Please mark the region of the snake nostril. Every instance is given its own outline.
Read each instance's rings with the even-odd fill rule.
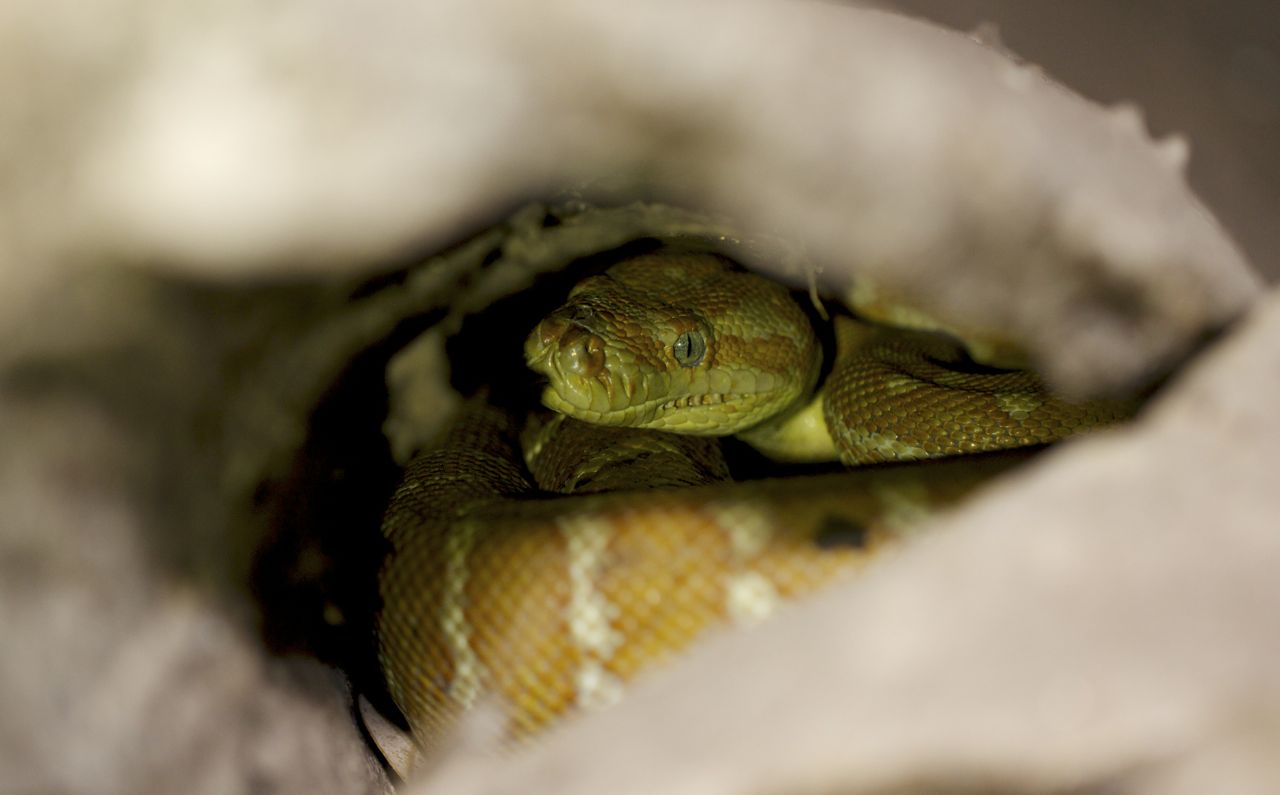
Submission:
[[[587,377],[597,375],[603,368],[605,360],[602,339],[576,327],[562,334],[559,339],[561,365],[563,370]]]
[[[537,331],[539,339],[543,347],[550,346],[565,335],[568,330],[568,324],[561,319],[547,318],[540,323]]]

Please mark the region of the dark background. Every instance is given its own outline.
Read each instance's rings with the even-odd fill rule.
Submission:
[[[996,24],[1003,45],[1082,94],[1104,104],[1131,101],[1143,109],[1150,131],[1157,139],[1176,132],[1189,139],[1191,155],[1188,171],[1190,183],[1256,265],[1274,283],[1280,280],[1280,4],[1266,0],[1241,0],[1215,3],[1199,0],[896,0],[879,4],[963,30],[972,30],[985,21]]]

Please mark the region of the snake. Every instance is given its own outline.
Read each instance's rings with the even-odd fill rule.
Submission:
[[[502,746],[519,746],[576,714],[607,708],[621,699],[632,681],[655,672],[705,635],[760,622],[793,601],[852,576],[888,547],[912,535],[927,517],[952,506],[1044,445],[1127,418],[1135,406],[1128,400],[1070,401],[1054,393],[1035,372],[979,362],[956,336],[935,329],[897,328],[842,313],[826,338],[791,289],[711,252],[669,249],[631,257],[581,281],[533,327],[523,345],[526,365],[542,381],[542,410],[514,416],[483,392],[470,399],[435,444],[412,458],[384,516],[383,530],[391,549],[380,576],[379,659],[389,692],[421,749],[439,748],[469,714],[496,716]],[[735,483],[718,437],[734,436],[767,456],[790,464],[837,460],[843,465],[803,477],[766,477]]]

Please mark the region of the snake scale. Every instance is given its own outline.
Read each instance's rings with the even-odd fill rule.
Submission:
[[[615,703],[628,681],[671,658],[709,629],[758,622],[786,602],[856,571],[879,549],[1027,455],[1027,449],[1124,418],[1133,407],[1126,401],[1069,402],[1056,397],[1029,371],[999,369],[975,362],[958,341],[936,332],[887,328],[842,317],[837,321],[834,365],[823,365],[824,347],[808,316],[786,288],[711,254],[673,251],[637,256],[583,281],[528,335],[525,359],[547,382],[541,401],[557,415],[528,423],[494,407],[482,394],[468,402],[437,445],[412,459],[384,517],[384,532],[393,548],[380,578],[379,655],[389,691],[422,747],[436,746],[468,709],[487,704],[503,718],[503,736],[512,743],[528,739],[567,715]],[[837,458],[854,470],[734,483],[715,437],[731,433],[775,458],[807,461]]]

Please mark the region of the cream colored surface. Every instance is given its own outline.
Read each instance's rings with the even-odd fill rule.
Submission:
[[[138,0],[12,0],[1,9],[0,384],[1,621],[11,642],[0,657],[0,790],[219,793],[265,787],[279,793],[382,792],[387,785],[366,761],[333,672],[265,650],[243,571],[224,557],[267,538],[280,494],[257,487],[287,479],[315,404],[350,359],[411,313],[476,310],[554,265],[549,239],[606,248],[618,238],[577,227],[565,238],[512,234],[503,263],[489,272],[438,258],[412,282],[412,299],[350,321],[350,290],[413,240],[434,252],[547,187],[608,174],[624,197],[636,186],[739,217],[754,230],[784,230],[819,263],[827,290],[870,272],[1028,342],[1059,385],[1085,392],[1161,368],[1253,302],[1260,283],[1177,170],[1179,145],[1157,146],[1128,113],[1112,115],[964,36],[823,3],[548,4],[411,2],[184,5]],[[1276,791],[1273,747],[1275,559],[1256,542],[1274,533],[1275,496],[1274,323],[1260,321],[1205,373],[1173,385],[1160,418],[1109,445],[1092,439],[1010,489],[955,531],[955,544],[903,560],[893,590],[880,580],[834,600],[830,615],[781,629],[797,656],[778,659],[770,636],[731,654],[741,685],[723,683],[723,659],[688,668],[670,691],[524,760],[430,773],[436,791],[730,791],[840,786],[854,792],[925,771],[981,789],[994,769],[1013,790],[1128,785],[1138,792]],[[1272,8],[1250,22],[1246,3],[1215,6],[1202,26],[1180,1],[1158,17],[1139,5],[1062,4],[1095,22],[1096,39],[1037,4],[1005,7],[1042,38],[1099,80],[1093,97],[1142,97],[1123,76],[1143,75],[1164,88],[1161,130],[1190,114],[1204,124],[1189,143],[1201,177],[1272,229],[1274,187],[1257,155],[1275,150],[1262,125],[1254,150],[1231,135],[1217,100],[1238,95],[1241,59],[1200,46],[1199,30],[1268,30]],[[789,700],[767,726],[731,719],[804,678],[826,701]],[[849,654],[811,655],[829,620],[845,629]],[[838,727],[844,757],[818,753],[805,727]],[[858,733],[868,712],[915,721]],[[867,758],[904,772],[865,782]],[[1056,566],[1055,590],[1045,592],[1038,562]],[[1225,203],[1212,204],[1229,230],[1240,222]],[[1263,272],[1278,274],[1276,258],[1260,247]],[[1081,674],[1061,678],[1063,648]],[[209,279],[236,301],[210,301]],[[952,587],[969,570],[972,591]],[[1018,626],[1018,648],[1000,644]]]

